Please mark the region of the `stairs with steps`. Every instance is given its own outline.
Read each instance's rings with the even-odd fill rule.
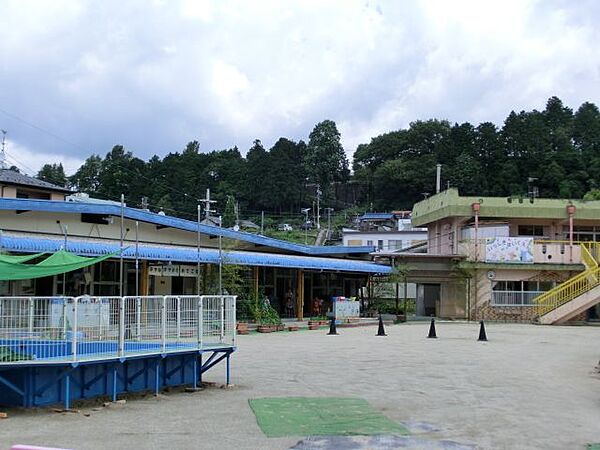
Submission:
[[[600,251],[600,242],[585,242],[580,244],[583,264],[584,263],[587,269],[541,295],[534,300],[537,305],[539,324],[559,324],[567,321],[600,302],[600,269],[599,265]]]

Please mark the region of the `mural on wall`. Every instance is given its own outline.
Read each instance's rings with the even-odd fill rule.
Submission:
[[[533,238],[511,237],[486,238],[486,262],[519,263],[533,263]]]

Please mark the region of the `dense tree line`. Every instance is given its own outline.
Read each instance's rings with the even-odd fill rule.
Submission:
[[[589,198],[600,197],[600,112],[593,103],[584,103],[574,112],[555,97],[551,97],[543,111],[511,112],[500,128],[490,122],[453,124],[443,120],[415,121],[408,127],[372,138],[369,143],[359,145],[355,152],[351,174],[336,124],[329,119],[317,124],[308,137],[308,143],[281,138],[269,149],[265,149],[259,139],[255,141],[244,157],[237,147],[204,153],[196,141],[190,142],[183,151],[143,161],[118,144],[104,157],[91,155],[74,175],[67,178],[61,164],[45,165],[38,174],[39,178],[108,199],[118,199],[123,192],[129,205],[140,206],[142,197],[146,197],[152,209],[162,208],[173,214],[194,217],[198,202],[209,187],[221,210],[229,203],[238,205],[247,214],[263,210],[274,213],[298,213],[301,207],[311,206],[318,188],[322,193],[322,207],[332,206],[338,209],[356,205],[379,210],[408,209],[426,193],[434,193],[436,164],[443,164],[443,187],[454,186],[464,195],[501,196],[525,196],[534,185],[542,197]]]

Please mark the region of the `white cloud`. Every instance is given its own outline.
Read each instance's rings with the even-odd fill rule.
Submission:
[[[33,150],[11,140],[7,139],[6,144],[6,165],[18,167],[21,172],[34,177],[45,164],[55,164],[62,163],[67,176],[74,174],[83,163],[85,158],[79,158],[60,153],[48,153]]]
[[[139,2],[7,2],[3,16],[12,18],[0,30],[0,48],[6,68],[0,74],[0,107],[83,148],[103,154],[119,142],[143,157],[181,150],[189,139],[199,139],[204,150],[239,146],[243,151],[258,137],[268,146],[280,136],[305,140],[316,122],[330,118],[338,123],[346,149],[351,156],[357,145],[381,133],[407,126],[410,121],[435,117],[458,121],[501,123],[511,109],[542,108],[548,96],[557,95],[574,108],[586,100],[597,102],[600,94],[598,8],[594,2],[484,1],[442,1],[400,2],[379,0],[329,1],[216,1]],[[0,114],[0,123],[18,141],[37,152],[57,154],[55,138]],[[83,159],[80,151],[68,146],[57,153]]]

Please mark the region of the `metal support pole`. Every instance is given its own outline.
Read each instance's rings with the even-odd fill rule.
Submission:
[[[138,341],[141,340],[141,304],[142,300],[139,296],[137,297],[136,298],[136,338]]]
[[[66,252],[67,250],[67,243],[68,229],[68,225],[65,225],[63,229],[64,237],[64,244],[63,248]],[[63,283],[62,282],[63,286],[62,294],[64,298],[66,295],[66,272],[64,272],[63,275],[62,279]]]
[[[119,333],[118,352],[119,356],[123,356],[125,352],[125,298],[120,296],[119,303]]]
[[[77,338],[78,330],[78,298],[73,298],[73,314],[72,339],[72,349],[73,361],[77,361],[77,350],[78,342]]]
[[[161,347],[163,352],[167,351],[166,350],[166,319],[167,317],[166,296],[163,296],[162,299],[161,323]]]
[[[198,358],[199,362],[199,367],[198,382],[201,387],[202,387],[202,383],[203,367],[202,363],[203,359],[202,353],[201,352]]]
[[[178,296],[176,299],[176,332],[176,336],[177,342],[179,342],[181,334],[181,298]]]
[[[222,235],[220,232],[219,237],[219,281],[218,292],[221,297],[223,295],[222,288],[222,239]],[[219,227],[223,228],[222,227],[222,218],[223,217],[219,216]]]
[[[203,345],[203,298],[199,296],[198,307],[198,345],[199,349],[202,349]]]
[[[226,359],[226,385],[229,386],[230,384],[230,354],[228,351]]]
[[[195,390],[197,389],[198,373],[198,369],[197,365],[198,365],[197,357],[195,357],[193,361],[193,370],[194,374],[193,375],[193,389]]]
[[[198,226],[197,235],[197,268],[196,285],[197,295],[200,295],[201,285],[201,280],[200,276],[201,268],[200,256],[201,240],[200,226],[201,222],[201,206],[199,203],[197,206],[197,228]]]
[[[220,342],[222,343],[224,340],[224,325],[225,323],[224,318],[224,312],[225,308],[224,301],[224,297],[220,295]]]
[[[124,194],[121,194],[121,202],[120,225],[120,251],[119,286],[119,296],[123,298],[123,269],[124,263],[123,256],[124,230]]]
[[[136,239],[135,246],[135,293],[136,297],[139,296],[139,239],[138,235],[139,229],[139,221],[135,221],[135,241]]]
[[[29,338],[30,338],[34,337],[32,335],[34,327],[34,300],[30,296],[29,301],[29,315],[28,326]]]
[[[64,400],[65,410],[69,410],[70,408],[70,374],[65,375],[65,396]]]
[[[159,393],[160,381],[160,359],[157,359],[157,361],[155,367],[155,394],[157,397]]]
[[[113,377],[112,396],[112,401],[115,402],[116,402],[117,398],[117,369],[115,364],[113,367]]]

